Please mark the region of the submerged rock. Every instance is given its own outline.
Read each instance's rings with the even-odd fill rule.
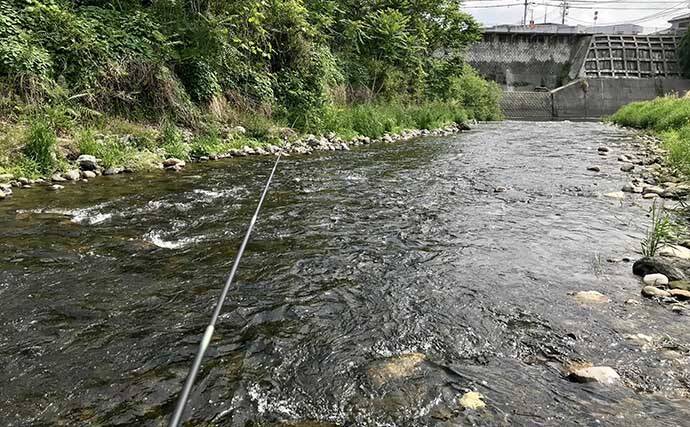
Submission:
[[[369,368],[367,372],[370,379],[373,383],[380,386],[390,381],[403,378],[411,375],[426,358],[425,354],[417,353],[409,353],[377,362],[373,366]]]
[[[467,392],[459,399],[459,403],[463,408],[471,410],[478,410],[482,409],[486,407],[486,403],[482,400],[484,396],[477,392]]]
[[[667,286],[669,283],[669,279],[665,275],[656,273],[658,274],[651,274],[644,276],[643,281],[646,285],[651,286]]]
[[[635,168],[636,167],[632,164],[626,164],[621,167],[620,170],[624,172],[632,172]]]
[[[0,200],[3,199],[5,199],[7,196],[5,192],[1,190],[0,191]]]
[[[50,186],[50,189],[55,191],[59,190],[64,189],[64,187],[63,185],[55,184]]]
[[[602,146],[598,148],[598,152],[605,153],[607,153],[611,151],[609,147],[606,146]]]
[[[66,180],[71,181],[77,181],[80,179],[81,175],[79,170],[73,169],[75,170],[70,170],[64,173],[63,176]]]
[[[657,298],[655,297],[661,298],[670,297],[671,295],[670,293],[666,291],[653,286],[645,286],[642,290],[642,295],[643,295],[650,298]]]
[[[667,259],[660,257],[644,257],[633,264],[633,273],[638,276],[643,277],[649,274],[653,274],[657,273],[662,274],[667,277],[671,281],[676,281],[687,280],[685,273],[673,263]]]
[[[567,377],[572,381],[580,383],[586,383],[595,382],[609,385],[618,383],[621,379],[618,373],[613,369],[609,367],[587,367],[572,371]]]
[[[596,166],[591,166],[587,168],[588,171],[599,172],[601,171],[600,167]]]
[[[574,298],[580,303],[587,304],[602,304],[607,303],[610,301],[608,297],[596,291],[582,291],[574,294]]]

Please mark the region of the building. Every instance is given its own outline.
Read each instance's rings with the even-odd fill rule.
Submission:
[[[531,24],[527,26],[517,25],[510,25],[508,24],[485,28],[485,32],[504,33],[529,33],[566,34],[601,34],[624,35],[636,35],[643,32],[643,27],[636,25],[630,24],[606,26],[584,26],[580,25],[574,26],[555,23],[540,23],[538,24]]]
[[[671,24],[671,28],[667,31],[671,33],[683,33],[687,32],[689,27],[690,21],[690,13],[677,17],[667,21]]]

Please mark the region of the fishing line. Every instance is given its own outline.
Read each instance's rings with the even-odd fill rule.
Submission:
[[[251,220],[243,241],[236,256],[235,260],[222,292],[217,302],[211,319],[205,331],[192,366],[188,373],[187,377],[182,390],[180,394],[173,414],[168,425],[170,427],[178,427],[184,412],[188,398],[201,365],[203,358],[213,336],[215,326],[239,265],[240,261],[250,237],[265,198],[276,170],[281,156],[279,154],[276,159],[275,163],[261,195],[255,212]]]

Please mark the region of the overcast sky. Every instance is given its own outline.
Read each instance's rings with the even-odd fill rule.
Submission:
[[[628,22],[644,26],[647,33],[668,27],[667,19],[690,12],[689,1],[666,0],[656,1],[634,0],[572,0],[566,23],[573,25],[592,25],[595,10],[599,12],[598,25],[617,24]],[[466,0],[462,2],[464,9],[487,26],[499,24],[518,24],[522,22],[524,7],[524,0]],[[528,10],[528,22],[534,10],[534,20],[538,23],[544,23],[545,12],[548,22],[561,22],[561,9],[557,5],[562,3],[558,0],[529,0],[531,4]],[[494,6],[494,4],[507,7],[495,7],[475,8],[471,6]]]

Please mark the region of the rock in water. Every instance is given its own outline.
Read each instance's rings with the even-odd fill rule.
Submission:
[[[91,155],[80,155],[77,159],[77,163],[79,167],[82,171],[95,171],[98,167],[98,163],[96,157]]]
[[[0,192],[0,200],[5,199],[7,196],[1,189]]]
[[[645,286],[642,290],[642,294],[647,297],[652,298],[656,298],[654,297],[662,298],[669,297],[672,295],[668,292],[653,286]]]
[[[613,192],[605,194],[606,197],[616,199],[622,200],[625,199],[625,194],[621,191],[617,191],[619,192]]]
[[[59,190],[64,189],[64,186],[57,184],[55,184],[50,187],[50,188],[55,191]]]
[[[369,377],[374,384],[380,386],[390,381],[410,376],[426,358],[424,354],[418,353],[410,353],[377,362],[374,366],[370,367],[367,372]]]
[[[598,148],[598,151],[602,153],[607,153],[611,151],[609,147],[603,146],[602,146]]]
[[[600,167],[596,166],[591,166],[587,168],[588,171],[599,172],[601,171]]]
[[[621,378],[615,370],[609,367],[589,367],[583,368],[574,371],[569,374],[568,378],[572,381],[580,383],[587,383],[594,382],[611,385],[619,382]]]
[[[574,298],[579,302],[585,304],[601,304],[609,302],[609,298],[602,294],[596,291],[581,291],[574,294]]]
[[[635,166],[632,164],[626,164],[619,169],[624,172],[630,172],[634,170]]]
[[[651,274],[644,276],[643,281],[646,285],[651,286],[667,286],[669,283],[669,279],[665,275],[661,274]]]
[[[68,181],[59,174],[54,174],[51,178],[52,181],[55,182],[63,182]]]
[[[686,260],[690,260],[690,249],[686,248],[682,246],[674,245],[669,245],[663,247],[658,250],[658,255],[663,256],[678,258]]]
[[[679,300],[685,301],[690,300],[690,291],[677,289],[671,289],[669,292],[671,296],[676,298]]]
[[[633,273],[638,276],[643,277],[649,274],[653,274],[657,273],[665,275],[670,281],[676,281],[687,280],[687,278],[683,271],[681,270],[668,260],[660,257],[646,257],[637,261],[633,266]]]
[[[63,176],[66,180],[71,181],[77,181],[79,180],[81,175],[79,171],[80,170],[73,169],[75,170],[70,170],[64,173]]]
[[[486,403],[482,400],[484,396],[477,392],[468,392],[463,395],[459,400],[460,405],[464,407],[465,409],[476,410],[482,409],[486,407]]]

